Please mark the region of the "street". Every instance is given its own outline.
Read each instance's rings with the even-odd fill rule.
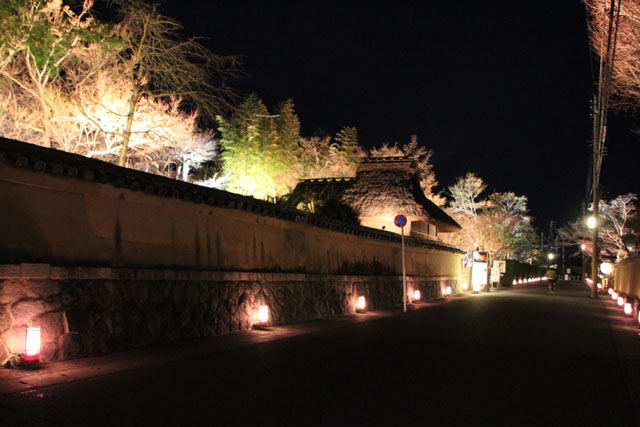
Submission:
[[[559,282],[555,295],[548,295],[543,285],[497,291],[490,294],[466,295],[412,306],[406,315],[399,310],[339,317],[297,326],[310,328],[308,332],[268,340],[269,331],[246,332],[264,337],[263,341],[117,372],[0,394],[0,414],[6,425],[368,425],[577,425],[636,426],[638,421],[614,341],[604,302],[588,299],[588,288],[576,282]]]

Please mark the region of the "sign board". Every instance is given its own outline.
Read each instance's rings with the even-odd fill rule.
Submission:
[[[485,265],[488,261],[488,252],[480,251],[474,251],[473,254],[473,259],[474,263],[480,262],[481,263],[485,263]]]
[[[500,269],[496,267],[495,267],[491,269],[491,273],[490,278],[491,283],[499,283],[500,279]]]
[[[502,260],[503,261],[495,260],[494,260],[493,264],[493,268],[498,268],[500,273],[506,273],[506,261]]]
[[[404,215],[398,214],[394,219],[394,224],[397,226],[402,228],[403,227],[407,224],[407,219]]]

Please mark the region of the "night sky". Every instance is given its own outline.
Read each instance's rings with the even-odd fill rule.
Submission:
[[[206,37],[204,44],[216,53],[244,55],[247,77],[233,85],[245,94],[255,92],[269,107],[287,98],[294,99],[304,135],[310,135],[319,129],[333,134],[346,125],[357,126],[360,143],[367,148],[389,141],[407,142],[412,134],[434,152],[433,162],[441,190],[454,183],[456,178],[472,170],[485,180],[489,190],[510,191],[529,197],[529,206],[539,228],[547,231],[549,219],[563,223],[579,215],[586,192],[590,150],[591,122],[588,105],[592,90],[584,5],[578,0],[525,2],[511,0],[436,2],[378,2],[356,3],[325,1],[296,2],[168,0],[163,4],[166,12],[184,24],[186,34]],[[639,190],[639,181],[634,167],[640,154],[640,137],[632,133],[633,118],[618,115],[610,119],[608,154],[604,161],[602,182],[605,198]]]

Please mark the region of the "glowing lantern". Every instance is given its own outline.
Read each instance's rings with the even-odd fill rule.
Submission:
[[[600,270],[603,274],[608,275],[612,272],[613,268],[613,266],[611,263],[605,262],[600,265]]]
[[[464,282],[462,285],[462,287],[464,291],[468,291],[469,286],[467,282]]]
[[[602,289],[602,284],[600,283],[598,283],[597,286],[598,289]]]
[[[452,290],[451,286],[447,286],[446,289],[446,295],[449,296],[452,294]]]
[[[518,284],[522,284],[523,283],[522,279],[519,279],[518,282]]]
[[[613,289],[611,288],[608,289],[608,293],[610,296],[613,292]]]
[[[32,326],[26,328],[25,353],[25,361],[30,362],[39,362],[40,344],[40,326]]]
[[[611,294],[612,301],[613,300],[615,301],[618,297],[618,293],[615,291],[614,290]]]
[[[267,324],[269,315],[268,305],[261,305],[259,308],[258,318],[259,320],[259,324],[263,326]]]
[[[620,308],[621,307],[624,305],[624,298],[621,296],[620,295],[617,299],[617,304]]]
[[[628,302],[624,304],[624,311],[625,315],[630,316],[632,315],[632,307],[631,303]]]
[[[512,283],[514,286],[517,285],[517,281],[514,279]]]
[[[414,290],[413,296],[413,300],[416,301],[420,301],[421,297],[421,293],[420,290]]]
[[[358,299],[357,310],[360,311],[364,311],[366,306],[365,297],[363,296],[359,296]]]

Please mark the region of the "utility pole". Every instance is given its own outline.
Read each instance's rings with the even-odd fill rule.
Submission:
[[[599,256],[598,236],[599,232],[599,181],[606,137],[608,107],[610,95],[610,84],[614,66],[618,24],[620,13],[620,0],[610,0],[610,6],[608,12],[608,21],[605,35],[605,25],[603,25],[600,52],[600,58],[597,89],[594,95],[593,106],[593,172],[592,182],[593,188],[593,213],[595,221],[592,236],[593,253],[592,260],[592,277],[591,298],[597,298],[597,287]]]

